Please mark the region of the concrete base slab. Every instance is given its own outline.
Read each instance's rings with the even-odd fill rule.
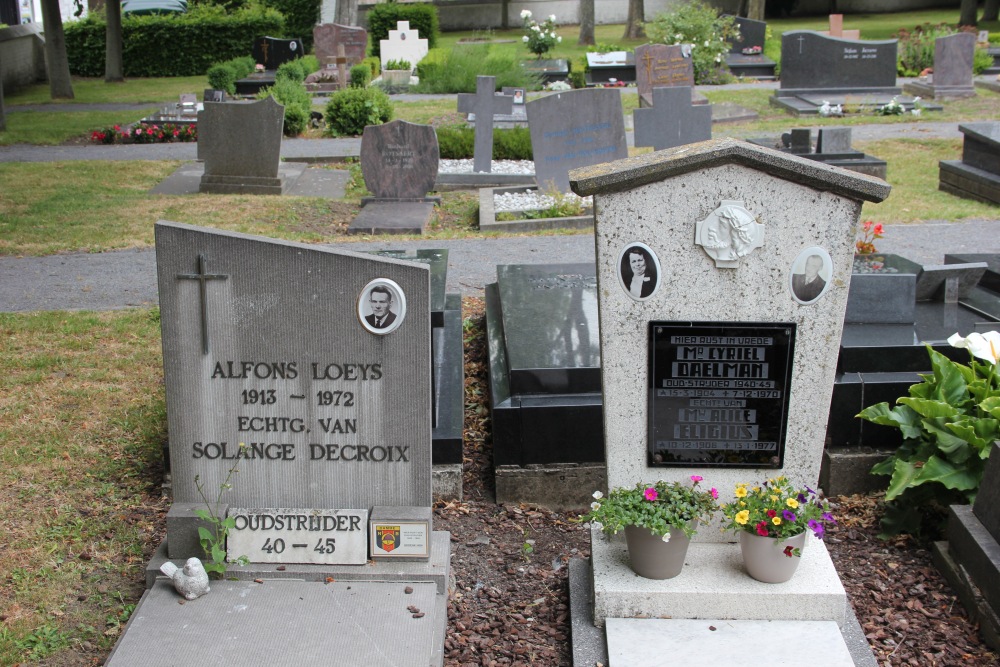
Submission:
[[[346,185],[350,177],[349,170],[328,169],[308,166],[304,163],[284,163],[279,164],[279,175],[284,179],[285,189],[281,194],[288,196],[320,197],[330,199],[342,199],[345,195]],[[204,162],[186,162],[163,181],[150,190],[150,194],[183,195],[199,194],[201,179],[204,174]]]
[[[968,86],[936,86],[931,83],[927,83],[916,81],[906,82],[903,87],[903,92],[908,95],[921,97],[923,99],[930,99],[943,101],[967,98],[976,96],[975,89],[971,80]]]
[[[434,645],[448,619],[440,614],[439,594],[432,583],[365,583],[336,581],[328,583],[281,580],[213,582],[210,594],[184,603],[167,580],[163,578],[143,596],[106,665],[110,667],[141,665],[145,667],[239,665],[367,664],[424,666],[441,663],[442,650]],[[418,608],[424,615],[418,618],[407,607]]]
[[[875,464],[884,460],[892,452],[888,450],[876,450],[869,448],[847,447],[828,447],[824,451],[819,481],[820,487],[828,496],[849,495],[884,490],[887,486],[889,477],[872,475],[870,471]]]
[[[658,618],[770,620],[831,620],[841,627],[846,620],[847,596],[824,543],[808,536],[798,569],[790,581],[780,584],[765,584],[752,579],[746,571],[738,544],[691,542],[682,572],[670,580],[653,580],[640,577],[631,570],[623,533],[609,539],[593,526],[591,538],[594,586],[594,624],[602,626],[606,618]]]
[[[745,664],[752,647],[765,643],[766,649],[760,659],[770,667],[797,667],[805,662],[814,667],[854,667],[854,662],[836,623],[832,621],[797,621],[650,619],[632,619],[608,618],[606,627],[610,667],[658,667],[664,664],[664,656],[670,656],[670,663],[692,667],[710,667]],[[779,638],[776,642],[765,638]]]
[[[934,542],[932,554],[935,564],[958,594],[959,599],[969,615],[972,624],[979,626],[979,633],[987,645],[995,651],[1000,651],[1000,616],[997,611],[983,595],[982,590],[963,565],[958,562],[947,541]],[[994,579],[986,584],[995,586],[998,579]]]
[[[980,88],[994,92],[1000,93],[1000,79],[995,75],[991,76],[988,75],[984,76],[979,76],[974,78],[974,87]]]
[[[592,495],[596,490],[607,490],[606,466],[602,464],[561,464],[535,465],[522,467],[509,465],[499,466],[495,469],[497,503],[525,503],[543,506],[555,511],[581,510],[587,508],[593,500]]]
[[[324,582],[328,577],[338,581],[399,582],[431,582],[439,593],[444,594],[447,590],[450,567],[450,534],[446,531],[433,531],[431,537],[431,557],[426,561],[390,560],[370,560],[364,565],[265,564],[256,563],[244,566],[229,564],[226,575],[227,579],[243,581],[258,579],[283,579],[313,582]],[[168,559],[166,543],[162,543],[146,567],[145,576],[147,588],[152,588],[160,575],[159,567]],[[201,554],[187,554],[184,558],[170,559],[179,566],[183,566],[185,558]]]
[[[429,223],[434,209],[434,203],[429,201],[408,201],[393,202],[384,201],[366,203],[348,228],[348,234],[422,234]]]

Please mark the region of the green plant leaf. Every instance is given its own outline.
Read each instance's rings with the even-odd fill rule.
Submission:
[[[912,486],[920,473],[920,469],[915,463],[898,459],[894,461],[892,476],[886,494],[885,498],[887,502],[895,499]]]
[[[991,396],[986,398],[979,403],[979,407],[995,418],[1000,419],[1000,396]]]
[[[968,400],[968,391],[966,381],[956,364],[942,354],[935,351],[928,346],[929,353],[937,385],[937,397],[953,406],[961,405]]]
[[[217,545],[213,545],[210,556],[213,562],[224,563],[226,559],[226,552],[221,546]]]
[[[207,510],[201,509],[195,509],[194,511],[197,517],[203,520],[207,521],[211,521],[214,519],[211,515]]]
[[[928,482],[937,482],[950,489],[963,490],[974,490],[978,488],[981,478],[981,472],[976,474],[963,466],[957,466],[944,459],[932,455],[920,470],[912,484],[916,486]]]
[[[998,429],[999,422],[994,419],[979,419],[967,417],[959,422],[946,424],[947,428],[980,451],[987,447],[1000,436]]]
[[[207,528],[199,526],[198,531],[199,538],[202,543],[206,542],[210,542],[214,541],[214,536]]]
[[[951,405],[942,401],[910,397],[903,397],[898,399],[898,403],[905,405],[909,407],[920,415],[926,418],[946,418],[953,417],[960,413],[957,409]]]
[[[878,463],[873,466],[870,471],[870,474],[877,475],[892,475],[897,457],[893,455]]]

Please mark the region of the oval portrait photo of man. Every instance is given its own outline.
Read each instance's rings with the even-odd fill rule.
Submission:
[[[633,242],[624,247],[619,257],[619,280],[622,287],[627,294],[636,301],[643,301],[651,297],[658,289],[660,282],[660,265],[657,257],[650,247],[640,242]]]
[[[833,270],[832,259],[826,250],[817,246],[805,248],[797,257],[791,266],[790,290],[794,300],[802,304],[810,304],[819,299],[828,289]]]
[[[358,300],[358,317],[363,327],[373,334],[384,335],[396,330],[402,323],[406,314],[406,302],[405,295],[399,285],[392,280],[379,278],[371,281],[363,288]]]

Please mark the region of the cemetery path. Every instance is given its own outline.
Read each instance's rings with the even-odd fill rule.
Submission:
[[[0,257],[0,312],[47,310],[108,310],[157,304],[155,255],[152,248],[101,253],[81,253],[36,257]],[[594,262],[594,239],[592,234],[573,235],[454,239],[395,240],[390,237],[374,241],[333,243],[327,247],[356,251],[400,249],[442,248],[449,250],[448,291],[470,296],[482,296],[484,285],[496,281],[497,264],[544,264]],[[922,264],[941,264],[945,253],[1000,253],[1000,220],[968,220],[959,222],[933,221],[919,224],[895,225],[879,244],[881,252],[900,254]]]

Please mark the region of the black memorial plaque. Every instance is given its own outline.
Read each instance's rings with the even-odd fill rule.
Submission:
[[[781,468],[783,461],[796,324],[790,323],[650,322],[650,364],[648,462],[650,466]]]

